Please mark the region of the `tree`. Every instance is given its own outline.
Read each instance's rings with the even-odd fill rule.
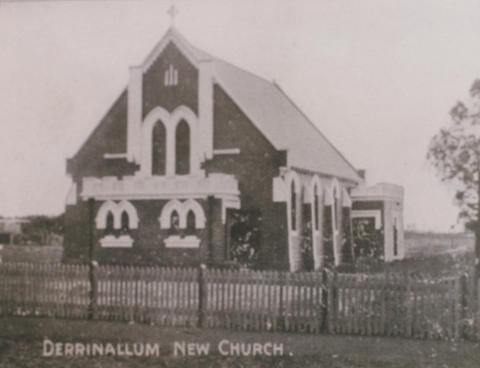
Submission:
[[[450,110],[451,122],[450,126],[443,129],[431,139],[428,151],[427,158],[439,173],[442,181],[448,181],[454,184],[456,188],[455,200],[460,209],[459,216],[469,230],[473,231],[475,235],[475,293],[478,289],[477,285],[480,274],[480,218],[479,214],[480,206],[480,79],[476,79],[470,89],[470,97],[467,103],[459,102]]]

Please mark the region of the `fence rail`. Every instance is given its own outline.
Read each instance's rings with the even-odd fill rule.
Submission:
[[[201,268],[168,268],[101,265],[90,270],[87,265],[2,263],[0,267],[0,315],[23,315],[106,320],[133,321],[169,326],[193,326],[258,331],[293,331],[315,333],[371,335],[434,339],[462,337],[468,306],[468,280],[466,276],[453,277],[436,280],[395,274],[368,275],[362,274],[344,274],[328,271],[320,273],[294,273],[271,271],[220,270]]]

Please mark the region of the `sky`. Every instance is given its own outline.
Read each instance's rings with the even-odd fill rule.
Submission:
[[[71,182],[66,173],[66,159],[72,157],[128,82],[128,66],[140,64],[170,26],[171,21],[167,11],[173,3],[179,11],[174,26],[194,45],[214,55],[268,79],[275,80],[318,127],[357,168],[366,169],[368,184],[390,182],[402,185],[405,190],[405,223],[420,230],[446,231],[457,222],[457,210],[452,201],[454,188],[441,182],[425,158],[429,140],[440,128],[449,125],[449,110],[457,101],[466,99],[473,79],[480,78],[480,1],[404,0],[400,1],[378,0],[352,1],[337,0],[293,1],[242,0],[166,1],[156,0],[0,1],[0,202],[0,215],[59,214],[64,210],[64,202]]]

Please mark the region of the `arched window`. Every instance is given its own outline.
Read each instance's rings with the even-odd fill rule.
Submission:
[[[152,175],[165,175],[166,167],[166,132],[165,127],[162,121],[157,121],[153,127],[152,136]]]
[[[193,235],[195,234],[196,222],[195,215],[193,211],[194,210],[189,210],[187,214],[186,221],[186,234],[189,235]]]
[[[291,199],[290,203],[291,209],[291,227],[293,231],[295,231],[297,226],[296,221],[296,217],[297,209],[296,211],[297,203],[296,204],[297,197],[296,199],[295,183],[293,180],[291,183]]]
[[[121,228],[122,232],[125,232],[129,230],[130,228],[129,220],[129,216],[127,212],[125,211],[124,210],[121,214]]]
[[[314,194],[314,228],[317,232],[319,229],[319,207],[318,188],[316,184],[314,187],[313,196]]]
[[[397,220],[395,217],[393,227],[393,255],[396,256],[398,255],[398,235],[397,224]]]
[[[181,120],[176,128],[175,143],[176,156],[175,171],[177,175],[185,175],[190,173],[190,129],[188,124],[185,120]]]
[[[333,191],[333,200],[332,213],[334,226],[334,230],[338,230],[338,194],[336,188],[334,188]]]
[[[170,217],[170,234],[178,234],[179,224],[180,219],[179,214],[175,209],[171,214]]]
[[[114,227],[114,216],[112,212],[110,211],[109,211],[106,217],[105,233],[109,234],[113,233]]]

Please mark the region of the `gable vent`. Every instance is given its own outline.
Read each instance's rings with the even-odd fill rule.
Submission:
[[[164,85],[167,86],[176,86],[178,83],[178,70],[172,65],[171,65],[165,70],[164,75]]]

